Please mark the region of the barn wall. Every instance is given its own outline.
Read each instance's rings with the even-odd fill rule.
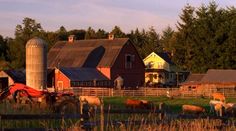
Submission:
[[[61,90],[66,89],[70,87],[70,81],[62,72],[57,69],[55,71],[55,86],[56,90]],[[60,87],[60,84],[63,84],[63,87]]]
[[[124,86],[127,87],[131,87],[142,86],[144,82],[145,67],[143,62],[138,53],[136,49],[132,44],[133,43],[127,42],[121,50],[112,68],[111,69],[111,76],[112,82],[119,74],[124,80]],[[125,58],[127,54],[134,55],[134,60],[132,63],[132,68],[126,68],[125,65]]]
[[[97,67],[97,71],[98,70],[109,79],[111,79],[111,69],[108,67]]]

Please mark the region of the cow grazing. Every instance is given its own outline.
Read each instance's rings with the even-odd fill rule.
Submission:
[[[154,109],[155,108],[155,104],[153,102],[146,100],[139,100],[142,102],[144,110],[145,109]]]
[[[236,103],[227,103],[224,105],[225,109],[225,113],[228,115],[232,116],[236,116]]]
[[[183,114],[189,113],[192,114],[198,114],[205,113],[205,109],[203,107],[194,105],[183,105],[182,108]]]
[[[139,109],[144,109],[145,107],[145,105],[142,100],[128,99],[125,101],[125,104],[126,108]]]
[[[143,102],[141,100],[127,99],[125,102],[126,109],[127,108],[133,108],[131,109],[139,108],[143,108]]]
[[[89,105],[94,106],[100,106],[102,103],[100,99],[96,96],[80,96],[79,98],[81,102],[85,102],[86,101]]]
[[[225,98],[226,99],[224,95],[225,94],[219,93],[214,93],[212,94],[213,100],[218,100],[224,102],[225,102]]]
[[[209,104],[210,106],[210,112],[215,113],[215,106],[216,104],[220,104],[223,105],[224,103],[225,102],[214,100],[210,100]]]
[[[98,97],[94,96],[81,96],[79,97],[80,103],[80,113],[82,114],[86,114],[90,117],[92,117],[96,116],[96,110],[98,106],[101,106],[102,102]]]
[[[154,104],[152,102],[145,100],[139,100],[131,99],[127,99],[125,102],[125,104],[126,108],[139,109],[150,109],[154,108]]]
[[[214,109],[217,116],[223,116],[224,109],[225,109],[223,104],[217,103],[216,105],[215,103]]]

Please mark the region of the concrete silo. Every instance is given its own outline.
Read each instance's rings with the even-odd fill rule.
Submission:
[[[26,85],[38,90],[42,90],[46,88],[47,82],[47,43],[43,40],[39,38],[36,37],[29,40],[26,45]]]

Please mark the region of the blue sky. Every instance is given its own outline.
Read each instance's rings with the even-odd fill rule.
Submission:
[[[210,0],[0,0],[0,35],[14,37],[14,33],[16,25],[22,23],[22,21],[25,17],[29,17],[34,19],[41,24],[44,30],[49,31],[55,31],[59,29],[59,27],[63,25],[67,30],[76,29],[86,29],[90,26],[95,29],[101,28],[107,31],[111,31],[114,26],[118,24],[124,32],[130,32],[130,30],[137,28],[143,29],[147,29],[152,26],[160,33],[165,27],[169,26],[175,29],[175,25],[179,19],[179,15],[181,14],[181,9],[188,3],[193,6],[197,7],[203,4],[208,4]],[[221,7],[232,6],[236,6],[236,0],[215,0],[217,4]]]

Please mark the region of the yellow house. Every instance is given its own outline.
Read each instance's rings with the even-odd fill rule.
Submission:
[[[179,82],[176,80],[178,76],[179,71],[180,72],[176,65],[172,62],[168,54],[166,53],[157,53],[153,52],[144,59],[143,60],[146,67],[145,72],[145,82],[147,86],[151,86],[168,85],[177,85],[175,84]]]

